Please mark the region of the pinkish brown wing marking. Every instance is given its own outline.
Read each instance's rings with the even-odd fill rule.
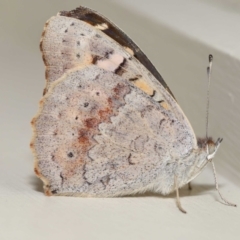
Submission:
[[[35,166],[35,172],[43,181],[46,194],[94,196],[114,196],[128,194],[146,189],[152,184],[164,178],[166,183],[160,191],[164,193],[173,187],[174,163],[177,167],[177,162],[172,162],[172,155],[176,158],[182,158],[190,153],[194,145],[194,138],[173,113],[163,108],[144,93],[116,74],[104,70],[93,65],[83,68],[74,69],[51,86],[48,92],[42,99],[39,113],[33,120],[34,135],[32,145],[36,159]]]

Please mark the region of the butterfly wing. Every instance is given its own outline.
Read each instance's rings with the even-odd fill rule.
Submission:
[[[193,139],[185,127],[183,122],[179,121],[171,111],[167,110],[127,80],[110,71],[104,70],[93,64],[86,66],[82,66],[71,70],[53,84],[41,101],[39,114],[32,121],[35,134],[32,143],[36,159],[35,171],[45,184],[46,194],[93,196],[114,196],[144,191],[160,181],[164,182],[160,190],[164,193],[173,188],[175,162],[171,159],[181,159],[192,151]]]
[[[108,20],[91,10],[81,7],[71,12],[61,12],[46,23],[40,45],[46,67],[46,77],[47,83],[45,91],[46,95],[42,99],[39,114],[32,121],[35,134],[33,138],[32,145],[36,158],[35,172],[43,180],[47,194],[61,194],[97,196],[112,196],[142,191],[161,179],[166,183],[160,191],[165,194],[173,185],[172,178],[174,160],[182,159],[197,147],[196,138],[190,124],[160,75],[138,47],[120,30]]]

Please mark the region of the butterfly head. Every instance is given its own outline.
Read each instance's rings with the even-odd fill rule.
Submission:
[[[198,147],[201,149],[205,149],[203,150],[207,151],[207,160],[211,161],[214,157],[223,139],[222,138],[218,138],[216,142],[215,143],[211,137],[208,138],[198,138]]]

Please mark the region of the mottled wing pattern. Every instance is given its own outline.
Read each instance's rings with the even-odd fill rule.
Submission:
[[[108,19],[104,16],[93,10],[82,6],[79,7],[71,11],[62,11],[58,14],[61,16],[64,16],[77,19],[86,22],[103,32],[122,46],[123,48],[128,49],[132,52],[134,57],[159,81],[170,94],[174,97],[171,91],[165,82],[160,74],[156,69],[151,62],[147,57],[141,50],[121,29]]]
[[[131,48],[122,46],[103,32],[108,26],[106,23],[99,25],[93,26],[90,24],[75,18],[60,16],[59,15],[51,18],[46,24],[40,44],[46,68],[46,75],[47,83],[45,93],[50,83],[62,76],[65,72],[74,67],[84,64],[94,64],[106,70],[111,71],[131,81],[139,88],[151,96],[164,107],[175,112],[175,114],[179,114],[179,109],[175,110],[176,106],[174,99],[165,88],[146,68],[135,56],[136,48]],[[170,105],[166,103],[171,101]]]
[[[164,193],[174,189],[174,172],[178,164],[177,159],[182,159],[191,152],[194,144],[194,139],[183,121],[179,121],[175,114],[162,106],[127,80],[110,71],[105,70],[95,65],[91,64],[87,66],[82,66],[71,70],[61,78],[52,84],[40,103],[40,109],[38,114],[32,121],[35,134],[31,146],[33,147],[36,159],[35,166],[35,173],[44,181],[46,194],[90,196],[115,196],[140,192],[150,188],[164,179],[160,192]]]

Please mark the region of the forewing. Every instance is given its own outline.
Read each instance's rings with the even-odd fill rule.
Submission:
[[[43,58],[46,66],[46,75],[47,83],[46,90],[52,82],[56,80],[64,74],[68,70],[84,64],[94,64],[103,69],[111,71],[120,76],[131,81],[138,87],[148,94],[154,96],[157,100],[161,101],[166,97],[162,95],[160,88],[155,90],[155,82],[159,83],[148,71],[133,55],[133,50],[125,48],[109,37],[99,29],[83,21],[72,18],[60,16],[56,16],[51,18],[46,24],[40,46],[43,54]]]
[[[159,81],[170,94],[174,97],[171,91],[165,82],[162,77],[147,57],[135,43],[120,29],[112,22],[104,16],[91,9],[81,6],[71,11],[62,11],[58,14],[61,16],[64,16],[77,19],[88,23],[94,27],[105,33],[107,35],[112,39],[114,39],[121,46],[126,49],[128,49],[132,52],[134,57]]]

